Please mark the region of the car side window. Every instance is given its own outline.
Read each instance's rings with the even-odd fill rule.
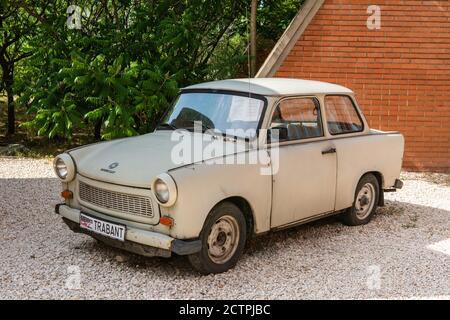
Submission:
[[[271,128],[278,128],[282,127],[287,129],[287,140],[298,140],[319,137],[323,136],[323,130],[321,118],[319,102],[314,98],[290,98],[281,101],[274,112],[271,123]]]
[[[328,129],[331,135],[336,135],[341,134],[358,132],[363,131],[363,124],[362,120],[359,115],[354,104],[350,97],[346,96],[335,96],[331,95],[325,97],[325,105],[327,120]]]

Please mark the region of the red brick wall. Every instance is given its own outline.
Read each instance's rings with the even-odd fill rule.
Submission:
[[[397,130],[402,132],[406,139],[404,169],[423,171],[450,171],[450,1],[412,0],[326,0],[324,4],[277,72],[275,76],[321,80],[340,84],[355,90],[358,100],[372,128],[384,130]],[[370,15],[366,12],[369,5],[379,5],[381,9],[381,30],[371,30],[367,29],[367,20]]]

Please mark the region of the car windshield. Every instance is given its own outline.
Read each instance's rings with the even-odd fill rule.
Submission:
[[[180,94],[161,124],[167,128],[193,130],[195,123],[201,122],[201,126],[204,132],[209,129],[222,134],[244,138],[252,139],[256,136],[258,127],[264,107],[264,100],[260,98],[256,98],[237,94],[212,92],[188,92]]]

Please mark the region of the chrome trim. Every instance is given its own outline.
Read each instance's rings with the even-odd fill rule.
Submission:
[[[147,189],[141,189],[132,187],[120,186],[87,178],[80,175],[77,175],[74,195],[82,208],[87,208],[103,214],[125,220],[133,221],[138,223],[155,225],[159,223],[160,214],[156,199],[151,191]],[[83,189],[83,184],[95,188],[100,193],[106,192],[108,194],[103,198],[98,199],[99,195],[96,195],[96,202],[80,192],[80,185]],[[110,205],[101,201],[107,201],[108,197],[114,197],[116,196],[126,198],[118,201],[135,201],[142,202],[144,199],[144,204],[134,203],[128,204],[126,203],[122,206]],[[117,201],[113,199],[112,201]]]
[[[152,217],[154,216],[151,198],[133,194],[128,194],[97,187],[87,183],[80,181],[78,187],[79,196],[81,201],[109,210],[147,217]]]

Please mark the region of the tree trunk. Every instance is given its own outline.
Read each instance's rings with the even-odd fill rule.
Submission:
[[[257,59],[257,39],[256,41],[257,33],[257,14],[258,0],[252,0],[251,5],[251,11],[250,32],[250,53],[251,57],[250,64],[250,74],[252,78],[256,75]]]
[[[101,130],[103,119],[102,117],[100,120],[99,120],[95,123],[94,132],[94,138],[96,141],[100,141],[101,139]]]
[[[7,131],[7,135],[13,135],[15,132],[15,117],[14,102],[12,89],[10,86],[6,86],[7,97],[8,105],[8,118],[7,123],[8,121]]]
[[[13,135],[15,132],[15,112],[14,105],[13,82],[13,78],[14,76],[13,71],[13,67],[10,67],[9,71],[8,68],[2,70],[5,72],[6,71],[7,72],[3,75],[3,79],[7,96],[7,115],[8,113],[7,122],[7,135]]]

